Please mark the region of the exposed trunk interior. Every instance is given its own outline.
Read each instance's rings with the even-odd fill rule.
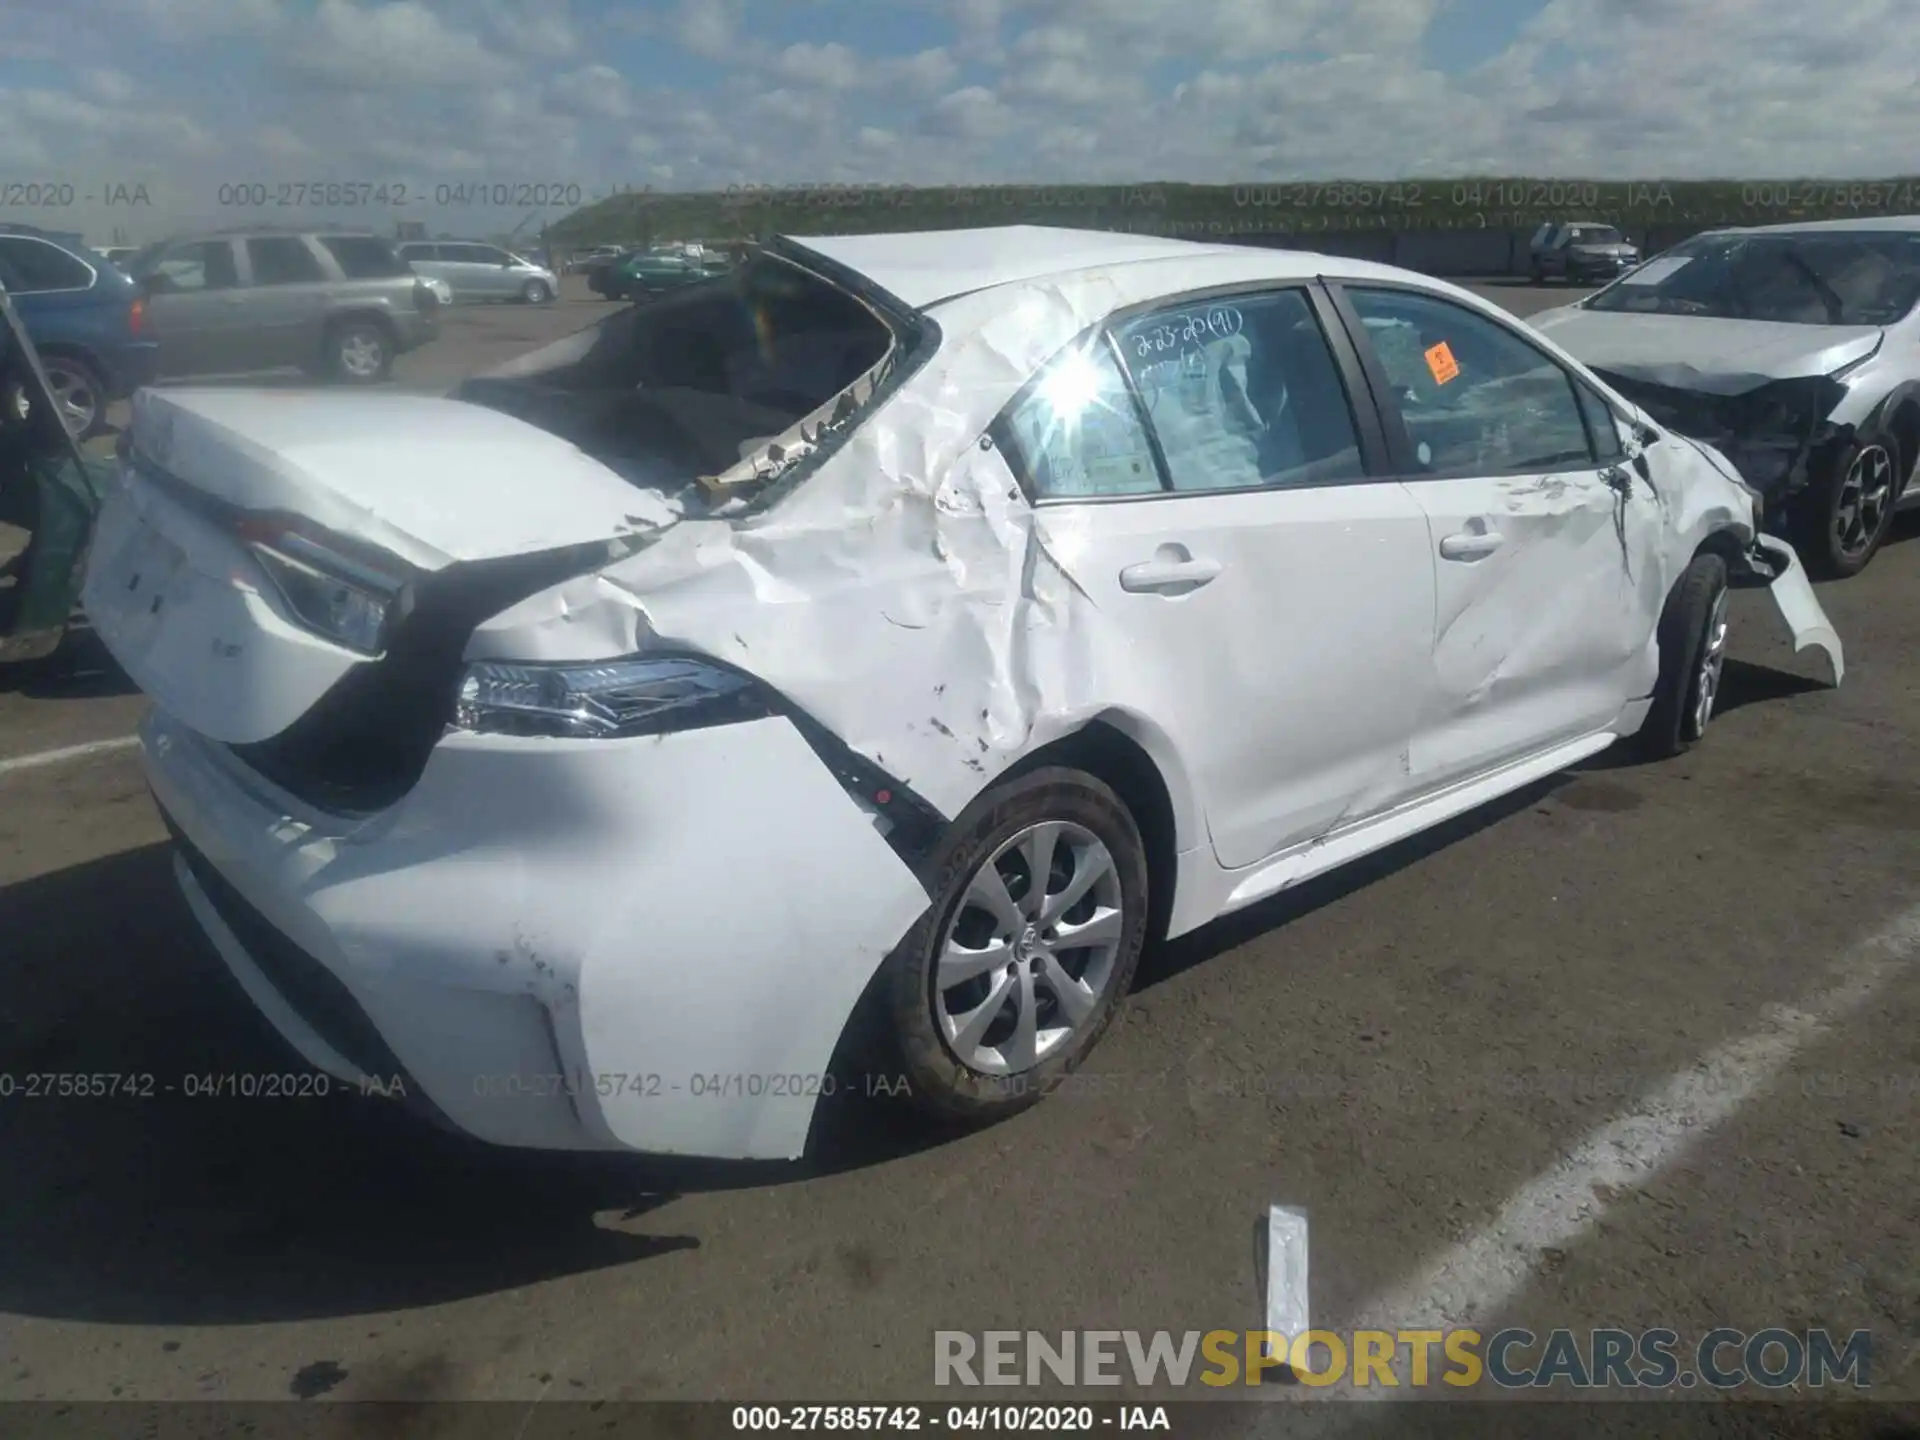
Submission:
[[[880,318],[847,292],[785,261],[763,253],[722,277],[633,307],[495,373],[467,380],[453,392],[455,398],[496,408],[566,439],[638,485],[667,490],[697,515],[706,501],[694,478],[720,474],[773,444],[880,364],[894,344],[891,332]]]

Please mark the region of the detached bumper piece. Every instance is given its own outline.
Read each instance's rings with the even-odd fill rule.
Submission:
[[[1797,653],[1813,646],[1826,654],[1831,665],[1834,685],[1838,687],[1844,679],[1844,650],[1838,636],[1820,604],[1792,547],[1786,541],[1763,534],[1751,543],[1738,564],[1729,566],[1729,583],[1733,588],[1766,589],[1790,632]]]

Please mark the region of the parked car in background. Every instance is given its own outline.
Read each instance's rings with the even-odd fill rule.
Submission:
[[[1868,564],[1888,533],[1895,508],[1920,502],[1913,478],[1920,461],[1920,216],[1722,230],[1691,238],[1580,303],[1532,316],[1534,325],[1591,366],[1663,424],[1709,443],[1728,456],[1766,499],[1770,526],[1792,537],[1810,569],[1832,578],[1856,574]]]
[[[0,664],[36,660],[54,654],[69,629],[83,578],[82,567],[99,505],[113,474],[113,462],[83,455],[76,437],[56,418],[60,411],[29,336],[6,290],[0,287],[0,392],[17,400],[0,408]]]
[[[646,299],[723,273],[725,266],[686,256],[645,251],[632,253],[589,274],[589,288],[604,298],[618,300]]]
[[[1640,251],[1616,227],[1595,222],[1578,221],[1544,223],[1535,233],[1530,244],[1530,268],[1532,281],[1539,284],[1550,278],[1576,282],[1607,282],[1640,262]]]
[[[558,279],[549,268],[496,246],[468,241],[408,241],[399,246],[399,255],[419,274],[445,281],[459,301],[516,299],[534,304],[550,302],[558,293]]]
[[[52,397],[68,430],[84,440],[105,428],[107,406],[154,378],[157,360],[156,332],[138,286],[119,270],[84,252],[62,247],[31,226],[0,225],[0,283],[8,290],[19,318],[37,345]],[[17,387],[3,401],[15,409],[31,402],[27,392]]]
[[[139,247],[125,246],[117,246],[103,249],[98,252],[110,263],[122,269],[139,253]]]
[[[394,358],[436,337],[440,305],[433,292],[381,236],[340,230],[286,231],[252,229],[177,237],[145,248],[130,267],[146,296],[148,326],[162,346],[161,374],[168,378],[297,368],[346,382],[367,383],[386,378]]]
[[[1713,715],[1727,646],[1729,586],[1766,588],[1800,644],[1842,651],[1787,543],[1758,536],[1754,497],[1721,457],[1654,424],[1561,349],[1463,288],[1364,260],[1107,233],[1017,228],[782,239],[723,278],[632,308],[439,397],[141,391],[124,476],[103,510],[84,595],[96,631],[155,706],[142,726],[145,765],[192,914],[269,1021],[316,1066],[496,1144],[756,1159],[799,1156],[842,1041],[936,1115],[988,1121],[1037,1102],[1086,1058],[1126,997],[1142,950],[1551,775],[1629,736],[1656,757],[1700,741]]]
[[[566,274],[582,274],[591,271],[596,265],[616,259],[627,252],[627,247],[615,245],[599,245],[573,255],[566,261]]]

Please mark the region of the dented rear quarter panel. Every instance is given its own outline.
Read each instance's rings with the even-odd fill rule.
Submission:
[[[1224,250],[1175,261],[1147,260],[1002,287],[930,307],[944,337],[938,351],[794,493],[760,515],[679,522],[634,556],[531,596],[477,629],[468,659],[592,660],[654,647],[700,652],[759,676],[948,816],[956,815],[994,778],[1035,748],[1103,717],[1134,736],[1164,764],[1183,850],[1206,841],[1192,788],[1174,761],[1154,695],[1129,682],[1131,639],[1090,601],[1048,550],[1044,530],[1001,456],[982,441],[993,419],[1048,357],[1115,310],[1179,292],[1267,279],[1298,284],[1304,260],[1336,279],[1406,279],[1402,271],[1358,262]],[[1667,439],[1645,458],[1668,538],[1659,548],[1664,587],[1715,528],[1750,535],[1751,502],[1742,487],[1681,441]],[[1435,282],[1430,287],[1504,319],[1503,313],[1465,290]],[[1575,361],[1630,416],[1641,413]]]

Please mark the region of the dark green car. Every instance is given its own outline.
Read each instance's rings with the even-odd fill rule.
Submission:
[[[702,261],[683,256],[637,251],[590,271],[589,287],[604,298],[618,300],[643,299],[724,273],[724,264]]]
[[[87,458],[60,420],[46,373],[4,289],[0,287],[0,393],[16,402],[0,406],[0,663],[40,659],[57,650],[74,615],[95,517],[116,469],[113,461]]]

